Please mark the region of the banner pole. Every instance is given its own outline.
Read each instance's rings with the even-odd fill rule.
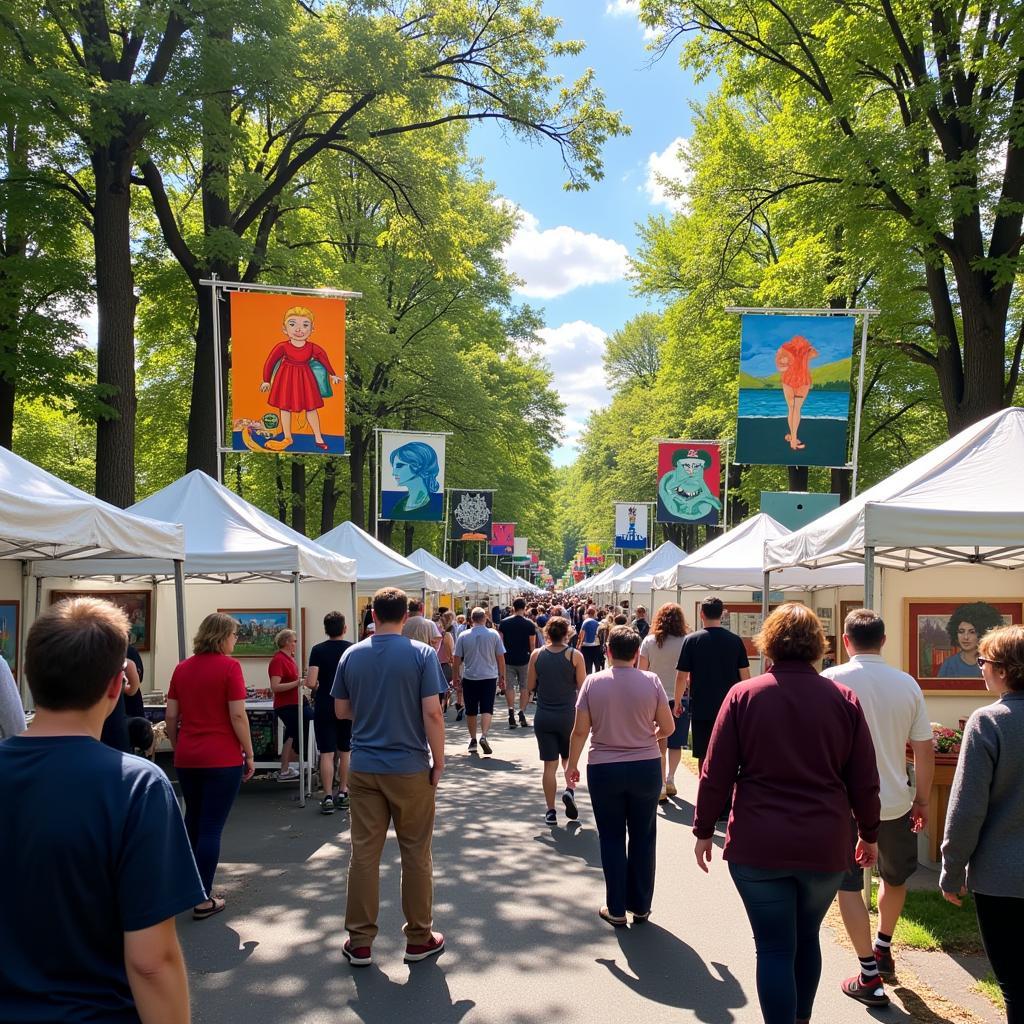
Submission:
[[[730,448],[730,439],[726,438],[722,443],[725,449],[725,468],[724,473],[725,481],[724,486],[723,509],[722,521],[726,532],[729,530],[729,506],[728,502],[729,492],[729,470]]]
[[[223,370],[221,354],[221,338],[218,300],[219,302],[219,283],[217,275],[213,272],[209,282],[211,290],[212,327],[215,374],[216,381],[215,388],[215,446],[217,465],[217,483],[223,483],[223,442],[224,419],[223,396]]]
[[[374,535],[375,539],[379,539],[380,505],[381,495],[379,484],[381,472],[380,461],[380,429],[375,426],[374,431],[375,459],[376,469],[374,485],[375,491],[375,514]]]
[[[851,499],[857,496],[857,478],[859,462],[859,446],[861,423],[864,381],[866,366],[866,351],[867,347],[870,312],[866,310],[862,313],[862,333],[857,394],[855,406],[855,416],[852,459]]]

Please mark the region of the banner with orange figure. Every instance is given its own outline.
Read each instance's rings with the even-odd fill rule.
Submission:
[[[339,455],[345,453],[345,299],[256,292],[230,292],[231,356],[230,370],[232,450]]]

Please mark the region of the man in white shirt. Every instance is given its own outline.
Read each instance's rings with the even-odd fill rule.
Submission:
[[[880,654],[886,639],[884,621],[874,611],[858,608],[845,617],[843,643],[851,659],[845,664],[827,669],[823,674],[855,692],[862,706],[875,749],[880,784],[881,826],[878,841],[879,929],[872,947],[869,916],[862,897],[863,875],[859,867],[849,873],[840,887],[839,902],[843,920],[860,962],[860,974],[842,982],[843,993],[869,1006],[877,1007],[889,1004],[881,981],[896,979],[890,942],[906,898],[906,882],[917,866],[917,833],[927,825],[927,807],[934,769],[932,733],[922,692],[913,677],[887,664]],[[913,751],[917,792],[910,787],[906,765],[906,748],[909,741]]]
[[[410,600],[408,605],[409,611],[409,616],[402,628],[402,636],[425,643],[437,650],[440,648],[442,634],[436,623],[422,615],[424,610],[423,602],[418,600]]]

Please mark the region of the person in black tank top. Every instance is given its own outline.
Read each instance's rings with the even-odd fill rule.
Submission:
[[[582,654],[566,645],[569,621],[559,615],[549,619],[544,628],[546,646],[532,653],[528,668],[527,685],[530,696],[536,695],[537,707],[534,718],[534,729],[543,766],[543,789],[547,808],[544,820],[549,824],[556,824],[555,797],[557,785],[556,773],[560,759],[564,771],[569,752],[569,739],[574,725],[576,696],[585,679],[586,671]],[[573,788],[567,784],[562,796],[568,819],[579,818]]]

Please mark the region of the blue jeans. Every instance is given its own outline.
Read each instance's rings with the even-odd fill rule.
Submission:
[[[611,915],[621,917],[628,911],[641,914],[650,912],[655,882],[657,805],[662,785],[661,757],[647,760],[587,765],[587,780],[596,824],[598,829],[602,864],[606,886],[606,904]]]
[[[742,864],[729,863],[730,873],[745,907],[753,932],[757,954],[756,984],[764,1024],[791,1024],[795,1020],[810,1019],[821,971],[819,933],[821,922],[835,897],[844,874],[785,869],[765,869]]]
[[[212,896],[213,879],[218,865],[222,832],[232,805],[240,787],[243,769],[241,765],[234,767],[210,768],[178,768],[177,773],[181,790],[185,803],[185,826],[202,883],[208,897]]]

